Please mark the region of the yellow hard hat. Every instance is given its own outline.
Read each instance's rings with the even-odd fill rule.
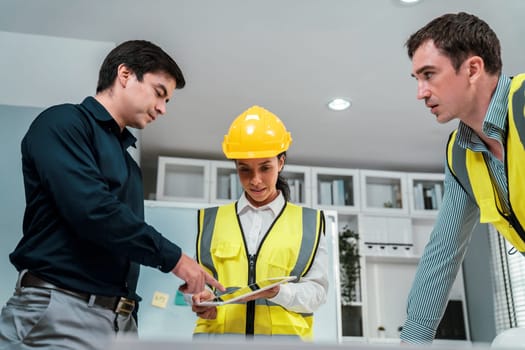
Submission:
[[[229,129],[228,134],[224,136],[224,140],[222,145],[223,151],[228,159],[241,159],[268,158],[276,156],[288,149],[292,141],[291,134],[287,131],[285,126],[281,120],[274,114],[264,108],[255,105],[246,110],[233,121]]]

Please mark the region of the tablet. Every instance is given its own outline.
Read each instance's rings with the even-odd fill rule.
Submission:
[[[259,281],[249,285],[224,292],[221,292],[212,299],[201,302],[195,305],[204,306],[216,306],[231,303],[250,296],[252,295],[271,288],[277,285],[285,283],[296,279],[296,276],[285,276],[279,277],[271,278]]]

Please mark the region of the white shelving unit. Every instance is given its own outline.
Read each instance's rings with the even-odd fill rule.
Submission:
[[[283,173],[292,190],[292,202],[324,210],[337,212],[337,225],[340,233],[346,226],[359,234],[360,278],[356,287],[354,300],[341,306],[342,314],[342,333],[344,342],[367,342],[398,343],[399,329],[405,317],[406,299],[420,258],[432,230],[441,201],[444,175],[432,173],[414,173],[321,167],[313,167],[286,164]],[[212,205],[235,201],[242,191],[238,182],[234,162],[195,159],[160,157],[157,178],[157,200],[204,202]],[[451,300],[462,301],[466,340],[469,339],[466,305],[462,275],[460,272],[451,294]],[[379,326],[385,327],[385,331],[378,333]]]
[[[237,199],[243,190],[239,182],[234,162],[171,157],[159,157],[157,179],[156,200],[191,202],[227,203]],[[311,171],[309,167],[294,165],[286,165],[282,173],[289,183],[291,193],[291,201],[297,204],[311,206],[312,201],[311,176]]]
[[[210,161],[206,160],[169,157],[159,157],[158,164],[157,180],[156,199],[160,200],[186,202],[209,202],[210,198],[209,194],[210,190]]]
[[[227,203],[236,200],[242,192],[242,187],[239,182],[234,162],[232,161],[210,161],[210,178],[211,176],[210,185],[210,202],[215,203]]]
[[[286,178],[288,183],[290,187],[290,192],[291,202],[301,205],[308,206],[312,206],[312,191],[311,172],[311,168],[309,167],[297,165],[291,165],[285,164],[282,173],[283,177]]]
[[[386,171],[360,170],[361,185],[362,211],[367,212],[374,212],[386,215],[391,215],[408,214],[407,187],[407,178],[406,173]]]
[[[358,212],[360,205],[360,194],[357,190],[359,183],[359,170],[349,169],[313,167],[312,167],[312,176],[314,180],[314,187],[312,192],[313,205],[319,208],[328,208],[338,210],[338,212]]]
[[[429,217],[434,218],[441,206],[442,197],[444,190],[444,174],[409,173],[407,176],[408,182],[408,196],[411,215],[414,217]]]

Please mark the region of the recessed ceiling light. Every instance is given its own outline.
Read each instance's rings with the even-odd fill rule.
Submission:
[[[410,5],[415,4],[421,1],[422,0],[399,0],[401,4]]]
[[[351,102],[349,100],[341,98],[333,98],[328,104],[328,108],[335,111],[340,111],[345,110],[351,106]]]

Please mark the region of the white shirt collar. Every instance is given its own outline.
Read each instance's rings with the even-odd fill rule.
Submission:
[[[270,209],[275,217],[280,213],[285,204],[285,200],[280,190],[277,197],[271,202],[265,205],[260,207],[256,207],[252,205],[246,197],[245,191],[240,197],[237,204],[237,214],[240,215],[246,212],[246,210],[251,209],[256,211],[259,210],[263,210]]]

